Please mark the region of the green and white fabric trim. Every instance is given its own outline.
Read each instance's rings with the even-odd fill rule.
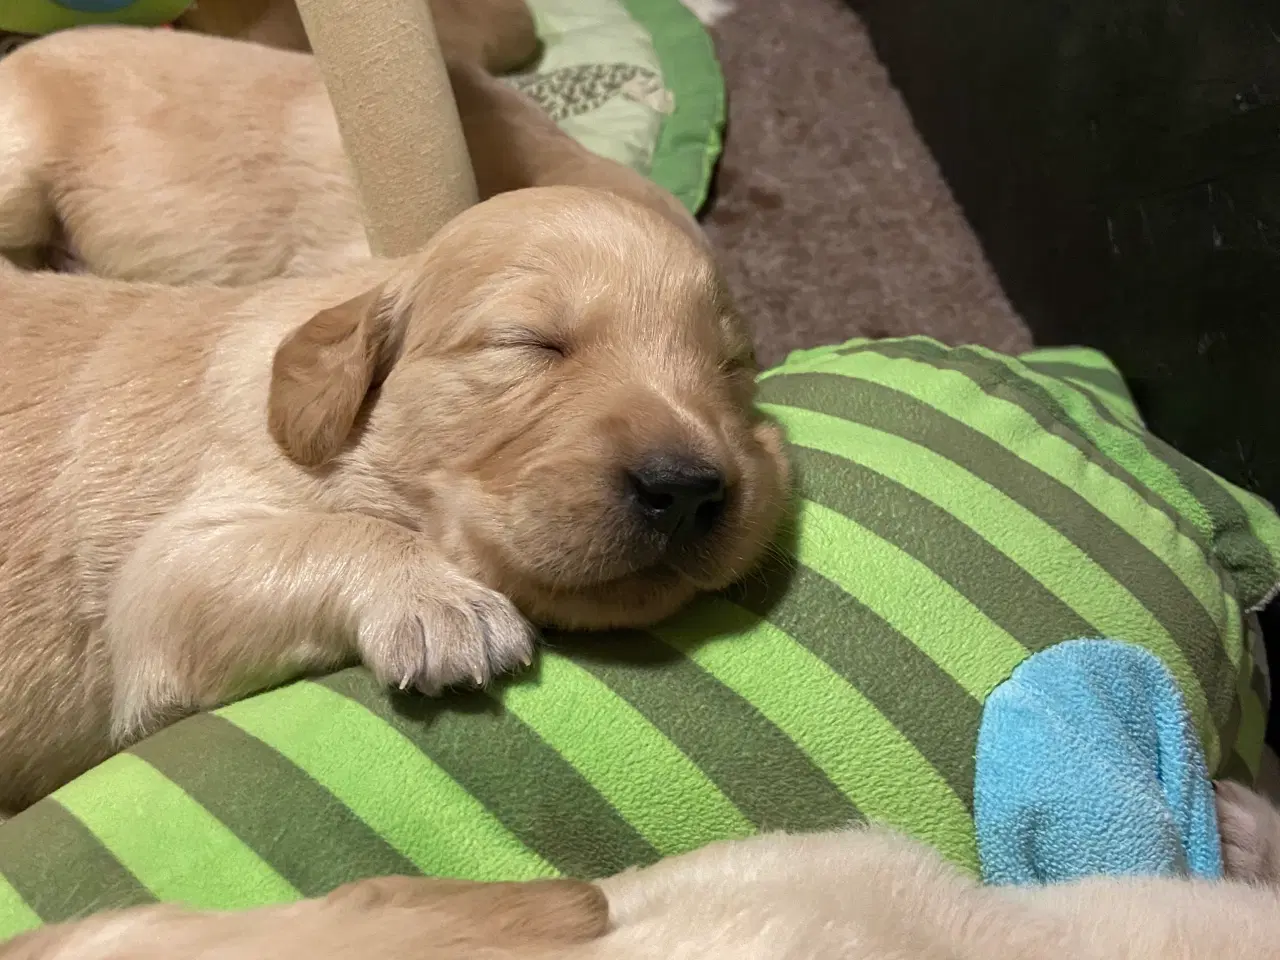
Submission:
[[[539,102],[565,131],[593,151],[643,172],[677,196],[693,213],[703,204],[720,147],[720,132],[724,122],[724,86],[709,36],[691,13],[676,0],[530,0],[545,52],[535,71],[508,79]]]

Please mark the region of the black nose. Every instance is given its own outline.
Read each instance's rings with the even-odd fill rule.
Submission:
[[[664,457],[658,457],[647,461],[629,473],[631,494],[638,511],[653,529],[668,536],[673,543],[690,541],[708,534],[720,519],[725,503],[725,478],[719,470],[703,462]]]

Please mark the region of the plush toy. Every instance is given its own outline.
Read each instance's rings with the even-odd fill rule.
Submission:
[[[153,26],[174,22],[191,4],[191,0],[0,0],[0,31],[26,35],[41,35],[72,27],[96,24],[123,24]]]
[[[848,344],[799,354],[761,379],[761,408],[786,426],[798,479],[796,523],[769,566],[650,631],[551,637],[537,668],[489,691],[431,700],[381,689],[362,668],[293,684],[172,726],[0,826],[0,935],[96,909],[165,898],[225,909],[321,893],[355,877],[394,872],[509,880],[561,874],[596,877],[719,839],[769,830],[817,830],[874,818],[916,835],[991,882],[1044,882],[1092,873],[1221,874],[1211,775],[1250,780],[1259,761],[1267,688],[1253,614],[1280,582],[1280,520],[1269,506],[1191,463],[1145,430],[1117,372],[1089,350],[1039,352],[1019,358],[911,339]]]

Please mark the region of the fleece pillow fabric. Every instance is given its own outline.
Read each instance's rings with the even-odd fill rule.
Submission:
[[[1280,520],[1265,503],[1207,473],[1146,432],[1116,370],[1092,351],[1041,351],[1022,358],[910,339],[847,344],[798,354],[761,378],[761,408],[785,425],[799,482],[797,520],[766,569],[650,631],[551,637],[536,669],[490,691],[429,700],[380,689],[361,668],[294,684],[177,724],[91,772],[0,827],[0,935],[107,907],[164,899],[227,909],[323,893],[343,881],[384,872],[513,879],[563,874],[596,877],[719,839],[775,829],[815,830],[873,817],[922,838],[971,871],[981,867],[974,811],[985,703],[1024,667],[1061,644],[1099,638],[1142,655],[1129,688],[1108,673],[1092,691],[1074,683],[1055,709],[1097,693],[1152,706],[1115,724],[1128,745],[1109,758],[1069,757],[1075,788],[1091,762],[1111,764],[1108,783],[1146,782],[1161,756],[1182,756],[1169,805],[1194,827],[1207,773],[1250,779],[1259,762],[1266,684],[1255,662],[1251,612],[1273,593],[1280,568]],[[1184,865],[1212,875],[1216,855],[1183,833]],[[1065,814],[1072,830],[1106,832],[1114,824],[1080,819],[1075,808]],[[1025,808],[1025,816],[1054,821],[1053,803]],[[1000,802],[1016,777],[997,777],[989,796]],[[1016,691],[1053,687],[1029,673]]]
[[[725,112],[724,84],[710,38],[692,13],[677,0],[529,0],[545,50],[534,71],[509,78],[510,82],[539,102],[567,133],[588,148],[646,174],[677,197],[693,213],[704,203],[714,164],[719,155]]]

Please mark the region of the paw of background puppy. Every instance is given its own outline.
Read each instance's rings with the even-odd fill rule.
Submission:
[[[1228,879],[1260,884],[1280,885],[1280,813],[1267,799],[1242,785],[1231,781],[1220,781],[1215,784],[1217,810],[1225,874]]]

